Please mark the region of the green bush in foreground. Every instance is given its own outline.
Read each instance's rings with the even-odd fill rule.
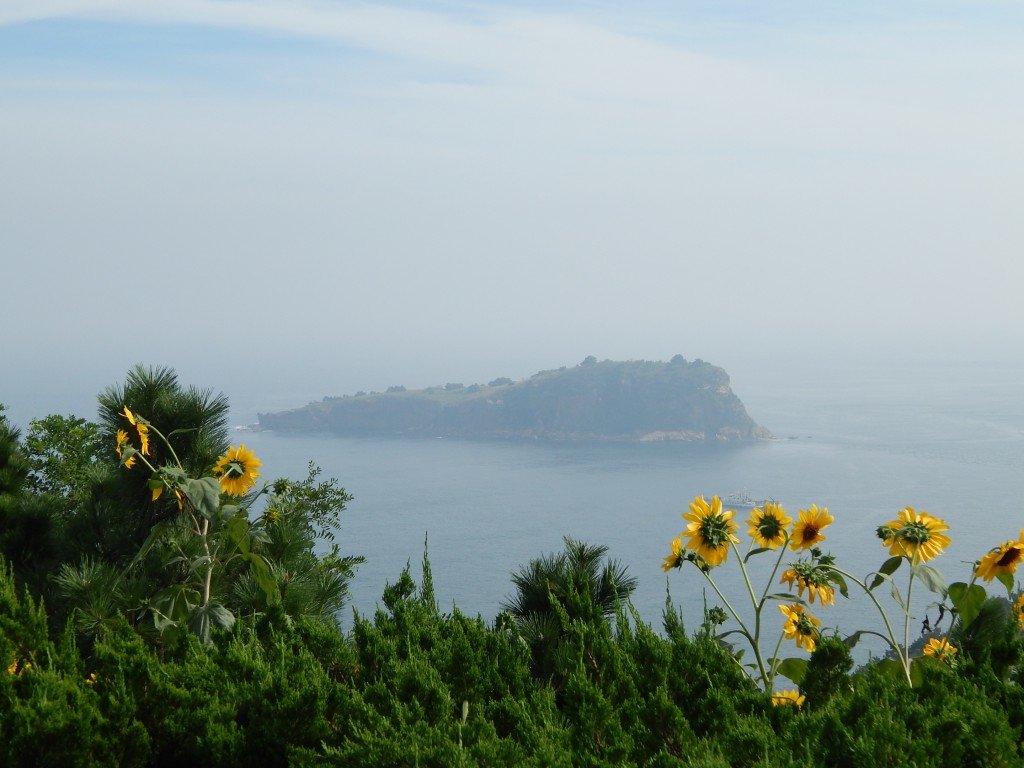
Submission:
[[[904,617],[902,642],[890,625],[885,634],[894,655],[854,671],[849,647],[858,639],[823,636],[804,613],[803,594],[829,604],[850,580],[817,545],[828,511],[804,511],[791,533],[778,505],[751,519],[756,541],[744,556],[732,548],[732,518],[713,504],[696,505],[688,550],[678,538],[665,564],[715,567],[732,551],[744,575],[749,556],[785,547],[810,553],[781,574],[789,594],[752,596],[757,616],[771,599],[783,600],[789,613],[781,634],[811,652],[810,658],[784,661],[760,651],[761,625],[741,626],[754,652],[755,675],[716,629],[736,613],[711,606],[698,633],[687,634],[676,610],[666,607],[663,632],[646,625],[627,602],[636,581],[600,547],[566,538],[564,552],[537,558],[512,575],[515,594],[494,622],[438,609],[426,556],[419,585],[407,567],[385,590],[373,617],[356,615],[348,633],[336,624],[357,559],[318,551],[350,498],[333,480],[278,481],[254,488],[259,460],[243,447],[226,449],[213,467],[177,462],[175,424],[157,424],[108,397],[109,457],[95,456],[94,429],[78,420],[50,420],[35,463],[0,413],[0,523],[0,551],[18,554],[0,561],[0,766],[673,766],[742,768],[1024,766],[1024,601],[992,597],[974,581],[998,579],[1010,590],[1013,570],[1024,557],[1024,536],[994,549],[977,564],[971,582],[944,586],[925,561],[942,553],[944,523],[908,509],[881,531],[886,546],[899,549],[862,588],[869,594],[906,560],[907,598],[915,581],[943,594],[956,623],[918,652],[909,639],[909,611]],[[161,519],[131,559],[82,533],[149,516]],[[132,466],[132,494],[105,493],[95,483]],[[775,693],[765,683],[780,674],[795,680],[800,689]],[[194,622],[214,604],[223,621]],[[783,554],[776,553],[770,579],[778,577]],[[263,511],[250,510],[257,495],[267,498]],[[153,455],[157,443],[167,450],[162,464]]]

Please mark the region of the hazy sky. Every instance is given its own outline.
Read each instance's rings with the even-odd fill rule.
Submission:
[[[584,358],[706,358],[739,375],[779,359],[804,376],[824,357],[1020,358],[1024,352],[1024,4],[1013,2],[735,2],[363,3],[287,0],[0,0],[0,321],[3,327],[0,398],[22,417],[28,408],[93,414],[93,395],[138,362],[172,365],[190,382],[214,387],[268,410],[354,390],[519,376]]]

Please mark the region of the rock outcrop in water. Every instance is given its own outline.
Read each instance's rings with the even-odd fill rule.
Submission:
[[[669,362],[629,361],[598,361],[591,356],[575,367],[542,371],[525,380],[496,379],[487,385],[450,384],[415,391],[393,386],[386,392],[327,398],[295,410],[259,415],[259,428],[280,431],[330,433],[355,436],[406,436],[648,441],[659,440],[755,440],[772,436],[749,417],[741,401],[731,390],[727,372],[701,360],[689,362],[678,355]]]

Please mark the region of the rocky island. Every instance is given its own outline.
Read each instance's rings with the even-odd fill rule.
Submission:
[[[544,371],[517,382],[507,378],[494,379],[488,385],[451,383],[419,390],[392,387],[385,391],[326,398],[291,411],[258,414],[260,430],[331,433],[352,436],[407,436],[540,439],[550,440],[691,441],[755,440],[772,436],[751,419],[741,401],[732,391],[728,374],[721,368],[700,360],[689,361],[678,355],[668,362],[597,360],[590,356],[577,366]]]

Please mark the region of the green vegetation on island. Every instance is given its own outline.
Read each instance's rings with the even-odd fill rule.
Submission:
[[[701,360],[689,361],[678,355],[668,362],[597,360],[591,356],[575,367],[543,371],[517,383],[507,378],[494,379],[488,385],[449,383],[416,391],[393,385],[384,393],[360,392],[353,396],[329,397],[296,410],[258,415],[260,428],[282,431],[332,433],[342,435],[408,436],[569,440],[750,440],[771,436],[751,419],[740,400],[732,391],[726,371]]]
[[[341,554],[339,522],[351,496],[334,480],[322,480],[312,463],[307,478],[264,480],[265,467],[251,449],[227,445],[224,398],[180,385],[171,370],[138,368],[100,396],[99,421],[53,415],[33,421],[24,437],[0,415],[0,765],[9,766],[488,766],[636,766],[700,768],[881,768],[885,766],[1005,768],[1024,765],[1024,600],[1014,578],[1024,558],[1024,534],[995,546],[969,566],[969,581],[947,584],[935,564],[952,540],[948,523],[909,506],[877,529],[883,564],[861,580],[823,549],[836,518],[817,505],[790,515],[773,501],[751,511],[744,527],[719,498],[694,500],[663,564],[665,571],[694,567],[719,599],[687,589],[685,599],[703,606],[703,622],[687,631],[670,595],[656,629],[631,607],[635,578],[601,546],[566,538],[563,551],[539,556],[510,575],[510,592],[491,621],[465,615],[435,593],[426,551],[417,583],[408,566],[386,587],[374,616],[355,615],[347,632],[338,621],[361,558]],[[843,637],[812,615],[856,594],[874,601],[882,624]],[[892,653],[855,670],[849,649],[866,633],[885,640]],[[928,632],[911,636],[911,593],[915,584],[930,596]],[[744,582],[730,600],[717,568],[737,567]],[[900,612],[892,622],[874,590],[890,592]]]

